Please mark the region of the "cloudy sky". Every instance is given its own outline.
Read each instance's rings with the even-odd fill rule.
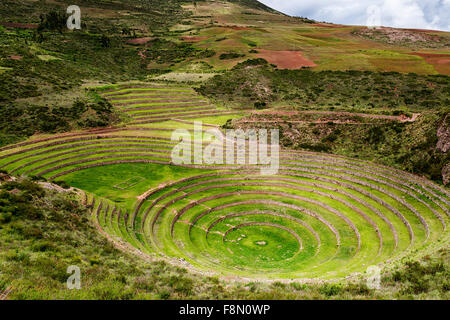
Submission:
[[[261,2],[287,14],[306,17],[321,21],[326,21],[335,23],[359,25],[378,25],[394,27],[428,29],[433,29],[450,31],[450,0],[258,0]]]

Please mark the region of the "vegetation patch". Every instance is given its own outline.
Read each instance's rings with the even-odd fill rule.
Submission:
[[[272,104],[276,103],[281,104],[295,105],[306,108],[321,107],[353,108],[357,110],[372,109],[388,109],[393,110],[404,107],[411,111],[432,110],[438,110],[448,105],[448,93],[450,81],[450,76],[422,76],[414,74],[386,73],[379,73],[364,71],[324,71],[318,72],[307,70],[275,70],[269,65],[260,65],[254,59],[250,61],[239,65],[222,75],[217,76],[201,86],[198,91],[207,96],[227,101],[231,104],[243,107],[252,105],[256,102],[262,100]]]

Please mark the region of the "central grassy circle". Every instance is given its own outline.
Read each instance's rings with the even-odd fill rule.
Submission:
[[[226,246],[236,255],[240,256],[244,261],[245,265],[256,267],[255,263],[268,263],[278,261],[284,261],[293,258],[301,249],[301,244],[295,236],[288,231],[275,226],[249,225],[235,230],[229,233],[225,241]],[[245,232],[245,237],[242,236]]]

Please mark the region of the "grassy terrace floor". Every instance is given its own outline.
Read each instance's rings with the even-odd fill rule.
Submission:
[[[447,190],[425,179],[381,165],[340,156],[288,150],[281,150],[279,173],[272,176],[262,175],[258,166],[172,165],[171,152],[176,143],[170,140],[173,129],[193,130],[193,121],[201,120],[205,123],[204,130],[224,124],[228,119],[239,116],[235,111],[217,108],[189,88],[124,85],[99,89],[100,94],[116,106],[129,114],[133,120],[128,126],[37,138],[20,144],[0,149],[0,168],[15,174],[42,176],[50,180],[63,180],[84,192],[83,201],[91,209],[93,221],[115,239],[122,239],[146,254],[154,254],[173,263],[207,273],[263,279],[338,278],[365,271],[369,266],[380,264],[390,265],[409,255],[416,255],[442,247],[450,239],[448,234],[450,198]]]

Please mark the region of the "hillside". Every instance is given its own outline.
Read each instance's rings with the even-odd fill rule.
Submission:
[[[448,253],[450,213],[450,32],[336,25],[285,15],[253,0],[212,1],[154,0],[125,1],[3,0],[0,4],[0,159],[0,298],[23,299],[199,299],[448,299]],[[226,155],[206,145],[231,129],[248,129],[245,146]],[[279,129],[280,150],[264,157],[262,143],[255,163],[251,161],[250,139],[264,139],[264,129]],[[70,265],[80,266],[86,285],[79,291],[65,290],[66,268]],[[66,28],[66,7],[74,3],[81,7],[81,29],[71,31]],[[378,266],[383,275],[381,289],[367,288],[368,266]],[[172,138],[177,128],[190,137],[187,141]],[[182,148],[185,162],[176,161],[173,152]],[[268,174],[266,165],[277,167],[275,174]],[[205,147],[199,160],[198,146]]]

